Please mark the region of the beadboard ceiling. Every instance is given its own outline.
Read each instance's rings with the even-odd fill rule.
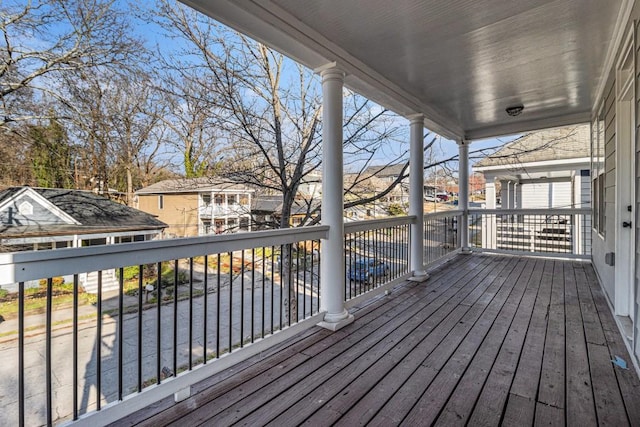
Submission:
[[[325,0],[182,0],[187,4],[240,31],[277,49],[311,68],[317,68],[334,61],[347,72],[346,85],[405,116],[421,113],[426,115],[425,126],[447,137],[475,139],[588,121],[596,98],[602,89],[606,65],[612,65],[611,47],[624,36],[617,28],[627,15],[632,1],[625,0]],[[518,117],[507,116],[505,107],[524,104],[524,112]]]

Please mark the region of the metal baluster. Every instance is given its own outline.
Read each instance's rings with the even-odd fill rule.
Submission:
[[[203,364],[207,364],[207,334],[208,312],[208,257],[206,254],[204,257],[204,281],[203,285],[204,289],[203,302]]]
[[[137,338],[137,391],[140,392],[142,391],[142,369],[143,349],[142,345],[143,333],[143,308],[142,310],[143,298],[142,294],[143,292],[143,277],[144,269],[143,265],[139,265],[138,286],[138,309]]]
[[[287,321],[289,326],[291,325],[292,315],[291,289],[292,283],[293,258],[292,257],[292,244],[287,244],[288,257],[287,280],[287,293],[286,297],[288,301],[287,307],[288,311]]]
[[[25,411],[25,392],[24,381],[25,377],[24,372],[25,368],[24,363],[24,335],[25,331],[24,324],[24,306],[25,302],[24,295],[24,282],[19,282],[18,287],[18,354],[19,358],[18,365],[18,392],[19,414],[19,426],[22,427],[25,425],[24,419]]]
[[[221,307],[221,254],[217,254],[217,272],[216,305],[216,358],[220,358],[220,331],[221,315],[220,311]]]
[[[310,241],[305,241],[305,243],[303,249],[303,293],[304,291],[302,301],[303,305],[302,310],[303,315],[303,319],[306,318],[306,304],[307,282],[306,280],[307,276],[307,243],[312,242]]]
[[[274,300],[274,294],[275,282],[274,278],[275,266],[275,246],[271,246],[271,297],[270,301],[271,305],[270,319],[271,327],[270,333],[273,334],[274,330],[274,305],[275,307]]]
[[[160,385],[161,379],[161,362],[162,364],[161,357],[161,292],[162,270],[162,264],[160,261],[157,266],[157,281],[156,292],[157,296],[156,307],[156,371],[156,383]]]
[[[192,370],[193,364],[193,257],[189,257],[189,262],[189,322],[188,330],[189,340],[189,347],[188,366],[189,370]],[[174,371],[174,376],[177,376],[177,372]],[[178,285],[176,280],[175,289]]]
[[[101,367],[102,363],[101,357],[102,347],[102,280],[102,271],[98,271],[97,307],[97,317],[96,340],[96,379],[97,399],[96,406],[97,410],[101,410],[101,397],[102,393],[101,386],[101,379],[102,371]]]
[[[240,346],[242,349],[244,342],[244,322],[245,300],[244,293],[245,283],[245,250],[243,249],[241,253],[241,267],[240,271],[241,273],[240,296]]]
[[[46,305],[46,401],[47,425],[52,425],[52,345],[52,284],[53,286],[52,278],[47,278]]]
[[[232,334],[233,296],[233,253],[229,252],[229,305],[228,328],[228,353],[232,353]]]
[[[78,307],[79,303],[78,294],[79,278],[78,274],[73,274],[73,329],[72,333],[73,345],[73,362],[72,360],[73,368],[73,420],[77,420],[78,416]]]
[[[254,342],[255,332],[255,248],[251,248],[251,267],[252,265],[251,272],[251,337],[250,339],[252,344]]]
[[[123,335],[124,331],[123,324],[123,306],[124,284],[124,268],[119,268],[119,282],[118,305],[118,401],[123,399],[123,346],[124,342]]]
[[[283,295],[284,291],[283,286],[283,274],[284,246],[280,244],[280,261],[279,265],[280,289],[280,294],[279,317],[279,330],[282,330],[283,320]]]
[[[173,376],[177,376],[178,366],[178,360],[177,362],[178,353],[178,310],[178,260],[174,260],[173,283],[174,284],[173,291],[173,356]]]
[[[263,245],[262,250],[262,295],[261,304],[262,308],[261,313],[261,338],[264,338],[265,334],[265,299],[266,273],[265,269],[266,259],[266,249]]]
[[[322,291],[320,287],[320,283],[322,283],[322,277],[320,271],[320,257],[323,255],[320,255],[321,251],[321,247],[322,243],[319,239],[315,241],[318,243],[318,280],[316,286],[316,292],[318,296],[318,299],[316,303],[316,313],[320,313],[320,295]]]

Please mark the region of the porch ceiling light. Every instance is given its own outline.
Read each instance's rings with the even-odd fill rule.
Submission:
[[[521,105],[516,105],[508,107],[505,110],[508,115],[512,117],[515,117],[521,114],[524,108],[524,106],[520,104]]]

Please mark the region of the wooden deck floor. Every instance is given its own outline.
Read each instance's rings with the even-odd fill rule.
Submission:
[[[356,322],[334,334],[317,327],[260,357],[248,360],[232,371],[225,371],[192,388],[197,394],[175,406],[167,400],[123,420],[122,424],[165,425],[267,425],[281,426],[300,425],[465,425],[591,425],[640,426],[640,384],[591,266],[587,263],[483,255],[461,256],[434,272],[426,284],[409,284],[354,311]],[[626,360],[630,369],[624,370],[610,362],[616,355]]]

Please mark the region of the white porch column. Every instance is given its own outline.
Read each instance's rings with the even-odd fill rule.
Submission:
[[[459,152],[459,208],[462,212],[461,222],[458,228],[461,236],[461,249],[463,253],[469,253],[469,232],[468,209],[469,179],[469,174],[468,149],[470,142],[465,140],[461,140],[458,142]]]
[[[410,264],[412,276],[409,280],[421,282],[427,280],[428,276],[424,268],[424,238],[423,234],[424,216],[424,150],[423,146],[424,134],[424,119],[423,115],[417,115],[410,118],[410,170],[409,181],[410,185],[409,192],[409,214],[416,217],[416,223],[410,225]]]
[[[320,309],[326,311],[323,322],[319,326],[335,331],[354,321],[353,315],[349,314],[344,305],[345,269],[343,203],[343,94],[344,72],[333,66],[321,71],[323,96],[322,165],[323,174],[322,185],[322,204],[321,208],[322,224],[330,227],[327,239],[322,242],[321,249],[321,293]]]

